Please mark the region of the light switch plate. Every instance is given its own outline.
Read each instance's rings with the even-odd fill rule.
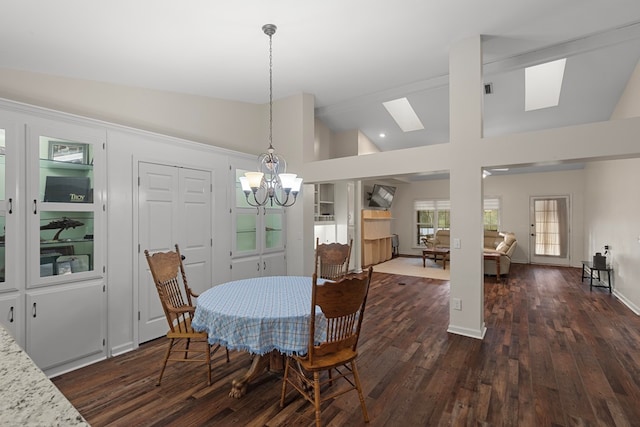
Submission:
[[[453,241],[453,247],[456,249],[460,249],[461,247],[461,239],[459,238],[454,238]]]

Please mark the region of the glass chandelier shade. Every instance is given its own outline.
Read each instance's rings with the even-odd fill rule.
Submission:
[[[288,207],[294,204],[301,187],[303,179],[292,173],[286,173],[286,160],[281,156],[276,154],[272,144],[273,100],[272,67],[272,37],[278,27],[272,24],[267,24],[262,27],[263,32],[269,37],[269,147],[266,153],[261,154],[258,158],[258,167],[256,172],[246,172],[244,177],[239,178],[244,193],[248,204],[254,207],[258,207],[267,205],[274,206]]]

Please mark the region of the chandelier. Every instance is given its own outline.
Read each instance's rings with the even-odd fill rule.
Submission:
[[[273,106],[272,62],[272,37],[278,27],[272,24],[267,24],[262,27],[263,32],[269,37],[269,146],[267,152],[262,154],[258,158],[258,168],[256,172],[246,172],[244,176],[239,179],[248,204],[254,207],[258,207],[266,205],[288,207],[292,206],[296,201],[303,179],[292,173],[286,173],[286,161],[282,156],[275,153],[272,140]]]

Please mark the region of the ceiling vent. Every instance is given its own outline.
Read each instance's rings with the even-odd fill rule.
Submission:
[[[485,95],[492,94],[493,92],[493,87],[492,83],[488,83],[484,84],[484,91]]]

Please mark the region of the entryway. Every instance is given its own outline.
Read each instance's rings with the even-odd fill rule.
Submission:
[[[537,197],[530,197],[530,235],[529,239],[530,257],[530,263],[570,266],[570,252],[569,248],[570,236],[569,218],[570,210],[570,196],[559,196]]]

